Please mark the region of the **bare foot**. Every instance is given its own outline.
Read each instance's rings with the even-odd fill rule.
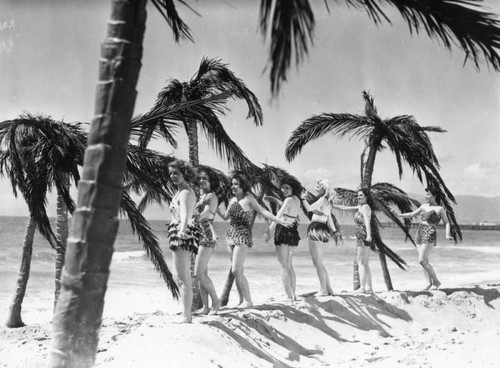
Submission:
[[[429,290],[432,286],[431,282],[430,284],[428,284],[425,288],[424,286],[423,290]]]
[[[242,309],[249,308],[253,306],[253,303],[251,301],[247,301],[242,303],[237,306],[238,309]]]
[[[354,290],[355,293],[364,293],[367,291],[363,288],[361,287],[359,288]]]
[[[212,315],[216,315],[221,307],[221,303],[219,299],[219,301],[215,303],[212,303],[212,306],[209,313],[207,314]]]
[[[189,317],[185,316],[181,316],[181,317],[176,318],[172,320],[172,323],[177,324],[188,324],[192,323],[192,318],[190,315]]]
[[[328,291],[321,291],[321,290],[317,292],[316,295],[317,296],[328,296],[330,295]]]
[[[198,310],[193,313],[195,315],[207,315],[210,311],[210,309],[206,307],[204,307]]]
[[[367,289],[363,292],[366,294],[374,294],[373,290],[371,289]]]
[[[439,288],[441,284],[442,283],[438,281],[433,284],[433,289],[439,289]]]

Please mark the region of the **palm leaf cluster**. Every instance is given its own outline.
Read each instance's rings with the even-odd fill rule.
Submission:
[[[71,123],[57,122],[48,116],[25,113],[17,119],[0,122],[0,173],[10,178],[14,194],[17,198],[17,190],[21,193],[27,204],[31,216],[36,223],[41,234],[49,241],[52,246],[56,245],[57,241],[51,227],[50,221],[46,212],[47,200],[47,193],[56,188],[70,212],[74,210],[75,206],[65,182],[64,175],[69,175],[76,185],[80,177],[77,167],[83,163],[83,154],[87,140],[87,135],[82,128],[82,123]]]
[[[365,102],[365,114],[361,115],[338,113],[325,113],[313,116],[302,123],[292,134],[287,144],[285,152],[286,158],[290,161],[298,154],[307,143],[328,134],[332,134],[341,137],[357,138],[365,142],[365,150],[362,157],[362,175],[361,180],[363,186],[370,187],[376,154],[384,149],[388,149],[395,155],[400,179],[403,174],[403,164],[407,164],[421,182],[438,188],[441,194],[442,202],[452,225],[452,235],[456,241],[462,238],[461,232],[455,217],[451,203],[455,203],[455,198],[444,182],[439,173],[440,165],[433,148],[428,132],[446,132],[442,128],[434,126],[420,126],[412,115],[403,115],[385,119],[380,117],[374,104],[373,98],[364,90],[363,95]]]
[[[500,22],[495,14],[485,11],[481,6],[482,0],[343,0],[346,5],[366,12],[370,19],[378,26],[385,21],[391,23],[387,10],[386,5],[396,8],[408,26],[410,34],[418,34],[423,31],[430,37],[439,40],[448,50],[457,45],[465,54],[465,61],[470,60],[479,68],[482,62],[492,66],[496,71],[500,71],[500,57],[498,53],[500,46]],[[287,74],[294,56],[297,66],[303,60],[313,42],[313,35],[315,28],[314,14],[308,0],[287,1],[283,0],[262,0],[260,8],[260,27],[263,34],[271,38],[269,55],[271,91],[274,96],[279,92],[282,83],[287,80]],[[326,0],[326,9],[330,11]]]
[[[251,90],[223,63],[218,59],[203,57],[198,70],[190,80],[183,82],[176,79],[169,80],[167,84],[159,93],[153,107],[147,113],[142,116],[135,118],[132,124],[132,136],[136,138],[140,146],[146,147],[153,138],[162,138],[176,149],[175,131],[183,126],[188,134],[188,138],[197,141],[196,127],[192,130],[189,125],[194,122],[201,127],[210,145],[219,156],[227,160],[229,165],[235,168],[242,168],[251,164],[241,149],[227,134],[218,116],[226,114],[228,99],[239,99],[245,101],[248,107],[248,113],[247,118],[252,118],[256,126],[262,125],[263,118],[261,108],[257,98]]]

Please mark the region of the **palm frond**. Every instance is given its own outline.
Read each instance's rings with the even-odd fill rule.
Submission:
[[[222,63],[221,59],[215,59],[204,56],[201,61],[199,69],[195,76],[191,79],[190,86],[192,90],[196,90],[200,95],[205,96],[208,94],[213,95],[218,95],[221,93],[228,93],[227,98],[241,99],[245,101],[248,107],[248,113],[247,118],[253,118],[255,125],[260,126],[263,122],[263,113],[259,101],[255,95],[240,78],[236,77],[234,73],[228,68],[228,64]]]
[[[134,202],[127,193],[126,191],[123,191],[120,206],[121,211],[129,218],[132,229],[142,243],[143,247],[157,270],[161,275],[165,282],[173,297],[177,299],[179,295],[179,290],[169,269],[162,252],[158,239],[150,225],[137,208]]]
[[[260,24],[261,32],[265,38],[269,31],[271,39],[269,58],[271,90],[273,96],[277,95],[281,87],[281,84],[287,80],[287,75],[291,65],[292,53],[294,52],[296,65],[300,64],[304,57],[308,52],[309,44],[313,45],[313,34],[315,23],[313,12],[308,0],[262,0],[260,7]]]
[[[300,153],[304,146],[311,141],[330,133],[342,137],[349,134],[351,137],[358,136],[361,140],[369,135],[373,127],[370,121],[366,117],[352,114],[342,114],[324,113],[319,115],[315,115],[301,123],[293,132],[287,143],[285,151],[285,155],[288,161],[292,161],[296,155]]]
[[[370,18],[378,25],[384,20],[390,22],[388,17],[378,4],[387,3],[397,8],[403,18],[407,22],[410,32],[418,34],[422,30],[426,32],[429,37],[439,39],[447,49],[451,49],[454,44],[460,47],[465,53],[465,61],[471,59],[478,69],[483,59],[497,71],[500,71],[500,57],[497,52],[500,47],[500,22],[495,14],[485,11],[480,4],[482,0],[388,0],[381,1],[377,0],[345,0],[347,4],[366,10]]]
[[[242,150],[229,136],[226,132],[222,124],[215,114],[210,114],[210,111],[207,111],[207,119],[198,121],[207,139],[209,144],[216,152],[220,157],[226,159],[230,167],[240,170],[244,170],[246,168],[252,168],[255,166],[246,156]]]
[[[167,22],[171,28],[174,34],[174,38],[178,43],[181,39],[185,39],[195,42],[192,36],[189,28],[182,20],[179,16],[177,11],[173,0],[152,0],[152,2],[162,16]],[[185,4],[182,0],[181,3]]]

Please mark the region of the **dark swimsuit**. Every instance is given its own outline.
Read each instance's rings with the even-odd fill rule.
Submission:
[[[294,246],[298,246],[299,240],[300,242],[300,237],[298,231],[298,224],[296,220],[290,228],[277,224],[275,231],[274,244],[277,246],[285,245]],[[287,214],[282,215],[295,220],[296,218],[295,216],[291,216]]]
[[[240,245],[245,245],[250,248],[253,244],[252,239],[252,232],[251,228],[252,212],[243,210],[242,206],[237,202],[233,202],[230,206],[228,210],[230,219],[230,226],[227,233],[226,238],[227,245],[233,248]]]
[[[416,244],[432,244],[435,246],[437,242],[436,238],[436,225],[440,222],[441,218],[440,214],[433,210],[424,211],[421,216],[421,221],[427,222],[426,224],[420,223],[417,229],[415,240]]]

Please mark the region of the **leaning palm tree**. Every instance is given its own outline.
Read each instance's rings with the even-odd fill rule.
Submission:
[[[107,38],[103,45],[99,81],[96,98],[95,118],[90,133],[73,227],[75,231],[69,245],[64,267],[67,275],[62,293],[67,302],[58,304],[54,322],[54,336],[50,360],[50,366],[89,366],[93,364],[97,348],[98,336],[113,244],[116,234],[121,182],[125,166],[129,129],[135,103],[136,87],[140,72],[146,21],[146,0],[113,0]],[[455,40],[470,58],[478,65],[482,53],[495,70],[500,70],[500,58],[496,51],[500,37],[500,27],[493,15],[482,11],[473,0],[437,0],[430,2],[391,0],[390,4],[396,5],[412,31],[423,29],[431,36],[442,40],[448,49]],[[262,0],[260,17],[262,33],[271,35],[270,61],[271,90],[276,95],[290,68],[293,49],[298,62],[306,54],[314,27],[314,18],[308,0],[279,1]],[[173,0],[151,0],[172,28],[176,41],[183,39],[192,39],[189,28],[179,17]],[[365,8],[377,25],[382,18],[389,19],[374,0],[346,0],[347,4]],[[98,234],[93,224],[101,220],[110,231],[104,236]],[[104,197],[112,198],[105,205],[94,199]],[[75,287],[84,285],[81,294]],[[98,291],[90,295],[86,291],[92,289]],[[76,322],[80,327],[76,330],[72,330]],[[76,248],[83,248],[85,252],[77,252]]]
[[[68,209],[71,213],[74,209],[74,203],[69,194],[70,180],[79,181],[79,175],[76,165],[81,164],[87,137],[80,123],[70,124],[54,121],[50,117],[25,113],[17,119],[0,122],[0,174],[9,176],[15,196],[19,190],[26,202],[30,213],[26,234],[24,240],[20,272],[15,293],[7,322],[7,327],[18,327],[24,325],[21,316],[22,303],[28,280],[34,233],[36,226],[56,251],[55,278],[55,304],[58,298],[60,287],[60,279],[68,231]],[[47,192],[51,191],[53,186],[57,189],[57,206],[56,229],[55,235],[52,229],[46,212]]]
[[[194,166],[199,165],[199,146],[198,127],[203,130],[211,146],[215,147],[217,153],[224,158],[234,167],[248,166],[248,160],[239,147],[230,139],[217,115],[224,112],[225,103],[230,99],[240,99],[245,101],[248,107],[248,118],[252,118],[256,126],[262,125],[262,111],[257,98],[241,79],[237,78],[227,65],[218,60],[203,57],[198,70],[190,80],[182,82],[176,79],[169,80],[166,86],[159,92],[156,102],[149,112],[141,118],[135,120],[133,124],[134,131],[139,130],[138,142],[142,147],[146,147],[154,135],[161,135],[167,142],[174,143],[171,130],[180,125],[184,128],[188,138],[189,152],[189,161]],[[193,116],[193,112],[185,112],[185,116],[179,121],[166,120],[161,111],[168,108],[172,105],[185,102],[202,101],[214,97],[224,96],[214,108],[207,106],[202,116]],[[198,281],[194,271],[196,256],[192,254],[190,272],[191,272],[193,295],[193,309],[199,309],[202,305],[198,285]],[[151,116],[158,116],[156,119]]]
[[[365,149],[362,156],[361,171],[361,187],[371,188],[376,155],[387,147],[396,157],[400,178],[403,174],[403,163],[407,163],[420,180],[435,185],[442,191],[444,200],[443,204],[453,225],[452,233],[455,239],[461,238],[461,233],[456,221],[450,202],[455,200],[452,194],[446,186],[439,173],[440,166],[427,132],[445,132],[440,127],[423,127],[417,124],[414,117],[406,115],[383,119],[378,114],[371,96],[364,90],[363,95],[365,102],[365,115],[325,113],[311,117],[303,122],[292,134],[287,144],[285,154],[288,161],[292,161],[307,143],[328,134],[332,134],[342,137],[348,135],[352,137],[356,136],[365,141]],[[387,252],[381,251],[379,253],[388,289],[390,280],[385,259]]]
[[[53,120],[47,116],[25,113],[17,119],[0,122],[0,145],[3,149],[0,153],[0,172],[9,177],[15,194],[19,190],[28,204],[30,215],[23,249],[20,274],[7,325],[11,327],[17,327],[23,324],[21,316],[21,307],[29,276],[30,259],[32,251],[33,238],[36,225],[56,250],[55,303],[60,289],[60,278],[68,231],[68,210],[73,213],[74,203],[69,193],[69,177],[76,183],[79,179],[78,167],[82,164],[87,134],[82,128],[82,123],[70,124]],[[175,292],[176,286],[173,282],[173,278],[163,257],[158,240],[150,226],[129,196],[129,192],[141,193],[146,192],[170,198],[162,186],[150,181],[161,161],[171,161],[175,158],[161,156],[156,152],[138,147],[130,146],[127,155],[127,167],[124,183],[128,188],[122,193],[121,212],[129,218],[133,232],[137,234],[151,260],[166,282],[167,286]],[[47,194],[53,187],[57,187],[57,207],[56,230],[54,235],[46,210]]]

